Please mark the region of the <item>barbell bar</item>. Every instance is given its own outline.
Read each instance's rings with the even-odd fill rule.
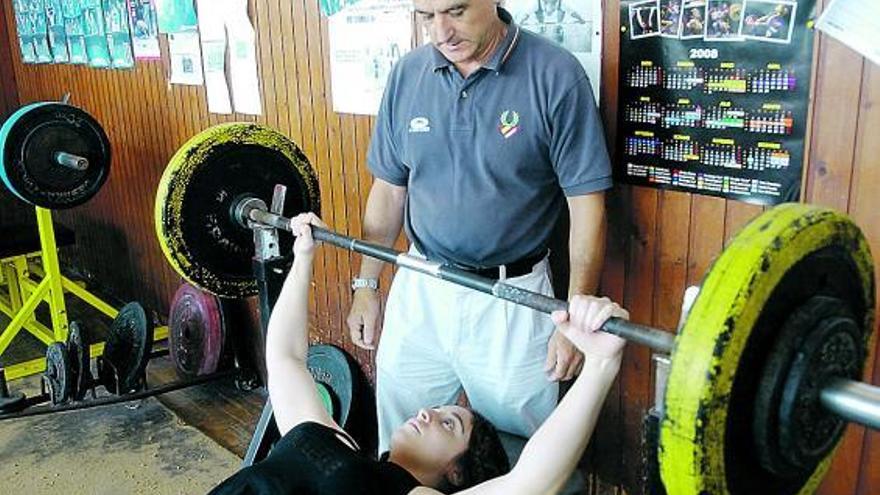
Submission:
[[[495,280],[477,275],[452,265],[426,260],[413,255],[351,237],[320,227],[312,227],[313,235],[316,240],[375,258],[379,260],[415,271],[487,294],[549,314],[558,310],[567,310],[568,306],[567,302],[538,293],[517,287],[501,280]],[[631,322],[620,318],[609,318],[602,330],[638,344],[647,346],[659,352],[668,354],[672,352],[675,337],[667,332]],[[238,220],[243,226],[247,226],[249,221],[290,232],[290,219],[270,212],[263,201],[257,198],[243,198],[235,209],[239,216]]]
[[[448,264],[430,261],[410,254],[341,234],[328,229],[312,226],[313,239],[341,248],[359,253],[397,266],[415,271],[549,314],[555,311],[568,309],[568,302],[514,286],[503,281],[486,278]],[[835,378],[821,389],[821,398],[823,406],[848,420],[860,423],[875,429],[880,429],[880,388],[849,379]],[[672,354],[674,347],[674,335],[659,329],[634,323],[624,319],[612,317],[602,326],[601,331],[618,336],[636,344],[643,345],[663,354]],[[257,198],[249,197],[241,199],[234,211],[243,227],[265,226],[290,232],[291,219],[269,212],[265,203]]]

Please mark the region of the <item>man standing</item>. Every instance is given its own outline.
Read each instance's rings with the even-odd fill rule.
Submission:
[[[605,223],[603,191],[611,186],[610,166],[590,84],[579,62],[561,47],[519,28],[494,0],[414,0],[417,19],[430,35],[431,45],[418,48],[399,61],[390,74],[368,155],[368,164],[375,178],[366,207],[362,233],[368,241],[391,246],[404,225],[414,253],[545,294],[552,293],[547,266],[547,245],[552,229],[566,203],[570,214],[570,295],[595,292],[603,258]],[[538,312],[408,270],[397,272],[389,296],[377,361],[377,392],[380,453],[387,448],[391,430],[425,404],[453,404],[463,388],[472,405],[503,431],[530,436],[553,409],[558,397],[557,380],[569,379],[579,372],[583,356],[557,331],[548,317]],[[379,306],[376,288],[382,262],[364,257],[358,278],[353,281],[354,297],[347,321],[354,343],[367,349],[376,346]]]

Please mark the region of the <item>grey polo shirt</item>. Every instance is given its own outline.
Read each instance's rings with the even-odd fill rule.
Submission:
[[[368,166],[375,177],[408,189],[405,217],[406,234],[429,259],[483,268],[508,263],[544,249],[567,197],[592,193],[609,188],[612,183],[610,165],[600,121],[587,76],[575,57],[559,46],[512,24],[509,13],[499,8],[499,17],[509,25],[507,35],[489,61],[466,79],[431,44],[415,49],[399,61],[390,74],[368,153]]]

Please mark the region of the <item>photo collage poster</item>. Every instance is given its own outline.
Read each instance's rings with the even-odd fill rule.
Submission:
[[[551,40],[567,49],[579,60],[590,80],[595,99],[598,103],[601,75],[602,33],[602,0],[504,0],[501,5],[510,12],[514,22],[521,27]]]
[[[620,98],[615,176],[620,182],[735,199],[765,205],[798,200],[800,193],[814,33],[811,27],[815,12],[815,0],[638,0],[621,2]]]
[[[128,69],[134,66],[128,11],[128,0],[13,0],[13,5],[22,59],[26,63],[60,63],[87,64],[91,67]]]

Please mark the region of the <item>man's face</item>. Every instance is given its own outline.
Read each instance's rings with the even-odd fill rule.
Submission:
[[[486,50],[491,42],[491,36],[498,20],[496,9],[496,3],[492,0],[413,0],[418,21],[427,29],[432,43],[446,59],[455,64],[480,62],[481,58],[486,56]]]

